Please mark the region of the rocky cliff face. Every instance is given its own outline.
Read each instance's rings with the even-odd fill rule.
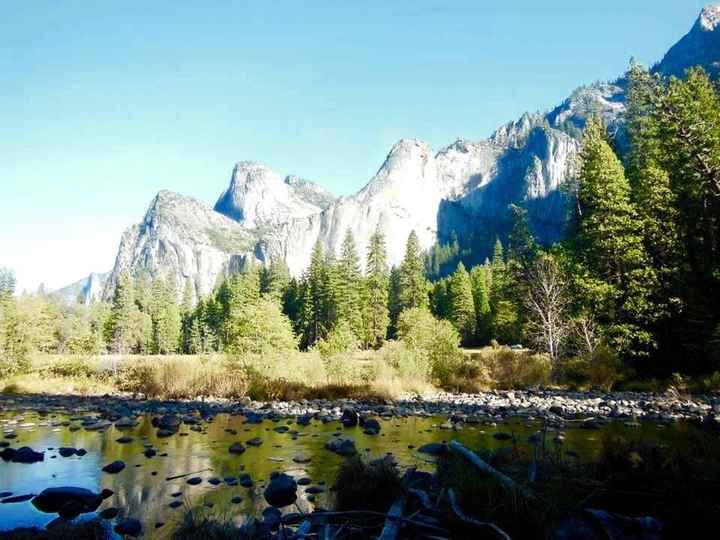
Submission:
[[[720,6],[713,5],[705,7],[689,33],[670,49],[662,60],[654,69],[664,75],[682,77],[686,69],[693,66],[701,66],[715,78],[720,74]]]
[[[52,292],[69,305],[73,305],[79,302],[85,304],[89,304],[95,301],[102,300],[105,284],[110,274],[109,272],[103,273],[93,273],[87,277],[74,283]]]
[[[346,229],[352,231],[363,256],[370,236],[379,224],[385,232],[390,264],[400,263],[408,234],[415,229],[424,249],[436,242],[448,240],[454,232],[462,238],[479,238],[481,249],[508,231],[508,203],[524,205],[535,233],[545,243],[561,237],[564,220],[563,183],[574,174],[580,135],[589,116],[600,113],[622,148],[626,84],[623,78],[611,83],[597,83],[579,88],[566,100],[550,112],[528,114],[497,129],[489,139],[477,141],[459,140],[435,153],[424,141],[403,138],[391,150],[379,170],[360,191],[349,197],[336,198],[318,185],[293,175],[284,177],[263,164],[245,160],[235,164],[228,189],[223,192],[213,210],[198,201],[169,192],[161,192],[152,203],[142,223],[127,230],[122,240],[115,266],[104,290],[106,299],[111,295],[119,272],[145,269],[154,275],[173,274],[180,284],[190,278],[198,295],[208,294],[219,276],[252,258],[262,262],[285,259],[294,275],[299,275],[308,265],[312,246],[319,240],[331,252],[338,253]],[[707,7],[689,33],[672,48],[654,69],[665,75],[681,74],[687,67],[699,64],[716,74],[720,57],[720,7]]]
[[[213,290],[219,275],[240,267],[247,260],[253,257],[253,250],[256,240],[253,234],[242,225],[216,212],[200,201],[168,191],[161,191],[152,201],[142,222],[129,228],[123,235],[113,270],[104,288],[103,298],[111,299],[119,275],[123,272],[136,273],[146,270],[153,277],[174,277],[180,291],[188,279],[191,283],[196,297],[208,294]]]

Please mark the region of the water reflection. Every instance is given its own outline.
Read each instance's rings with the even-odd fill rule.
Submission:
[[[261,493],[272,471],[284,471],[298,478],[308,475],[312,480],[310,486],[300,486],[298,504],[300,511],[309,511],[316,505],[326,507],[330,502],[328,489],[342,458],[324,449],[325,442],[339,433],[354,438],[360,452],[373,457],[391,453],[402,465],[430,469],[429,459],[415,450],[423,444],[456,439],[469,447],[495,449],[509,444],[491,436],[497,431],[512,432],[523,443],[539,426],[526,420],[515,419],[498,426],[468,426],[457,432],[438,429],[444,418],[407,418],[382,421],[382,430],[378,436],[365,435],[360,428],[344,429],[339,422],[323,423],[315,420],[308,426],[300,426],[289,420],[245,425],[243,417],[221,414],[194,431],[184,424],[174,436],[159,439],[148,415],[140,418],[137,427],[121,430],[113,426],[103,431],[77,430],[80,423],[77,417],[68,425],[59,424],[71,418],[60,414],[43,416],[34,412],[15,413],[6,411],[0,415],[0,423],[5,431],[13,428],[18,438],[9,441],[13,447],[28,446],[45,453],[45,461],[31,465],[0,462],[0,490],[18,495],[39,492],[48,487],[65,486],[83,487],[98,492],[107,487],[115,493],[100,508],[119,507],[121,516],[138,517],[143,523],[146,537],[155,536],[155,523],[165,523],[161,530],[165,535],[183,515],[183,507],[173,509],[168,505],[175,500],[183,500],[186,505],[195,508],[212,506],[212,511],[241,521],[244,515],[260,513],[266,505]],[[57,516],[39,512],[28,502],[13,504],[0,504],[0,528],[8,529],[20,526],[44,526]],[[591,459],[598,450],[599,432],[568,428],[563,447],[578,453],[584,459]],[[246,451],[239,455],[229,453],[228,446],[237,441],[245,442],[256,437],[263,439],[260,446],[246,446]],[[237,485],[228,485],[226,479],[237,479],[242,473],[249,473],[256,484],[250,489]],[[59,457],[57,447],[69,446],[87,449],[86,456]],[[103,473],[100,468],[116,459],[124,461],[127,468],[115,475]],[[314,503],[310,502],[303,489],[323,483],[324,492],[314,495]],[[149,444],[158,451],[155,457],[147,458],[142,454]],[[650,437],[658,436],[658,426],[643,424]],[[292,459],[300,454],[310,458],[310,462],[299,464]],[[186,481],[195,476],[202,478],[200,485],[190,486]],[[134,439],[123,445],[116,440],[125,434]],[[286,424],[290,430],[282,434],[273,428]],[[239,505],[231,502],[234,497],[241,497]],[[210,483],[211,479],[221,480],[217,486]],[[188,475],[172,480],[165,480],[179,475]]]

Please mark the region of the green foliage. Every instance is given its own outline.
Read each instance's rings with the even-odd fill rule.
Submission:
[[[431,367],[432,377],[441,385],[447,383],[462,359],[462,353],[459,347],[460,336],[450,322],[436,319],[429,311],[419,308],[413,308],[404,311],[400,314],[398,322],[398,337],[409,349],[418,354],[426,355],[428,363]]]
[[[591,119],[586,127],[581,154],[580,180],[577,204],[577,232],[572,241],[572,252],[577,265],[572,274],[580,297],[603,325],[612,346],[623,353],[632,356],[647,354],[653,345],[653,338],[647,327],[654,315],[650,295],[656,281],[654,270],[649,266],[640,228],[641,223],[630,197],[630,186],[621,163],[608,143],[604,127],[600,121]]]
[[[447,291],[449,314],[450,321],[451,321],[460,334],[464,344],[470,344],[475,338],[477,318],[475,307],[471,279],[462,262],[458,264],[457,269],[448,282]]]
[[[407,241],[405,255],[402,263],[399,268],[399,287],[398,298],[400,311],[408,309],[428,307],[428,285],[424,273],[424,266],[418,238],[416,232],[412,231],[409,236]]]
[[[487,374],[495,387],[503,389],[518,389],[547,386],[550,382],[552,370],[552,364],[550,358],[544,354],[533,354],[526,351],[515,351],[506,346],[483,350],[480,360],[481,366],[487,370]]]
[[[294,335],[290,321],[282,312],[277,302],[267,298],[262,298],[252,303],[235,305],[231,309],[230,316],[227,323],[227,350],[233,354],[258,354],[293,351],[297,349],[297,341]]]
[[[363,282],[359,259],[354,238],[349,228],[344,238],[341,248],[341,254],[337,264],[336,278],[333,282],[333,288],[329,293],[334,302],[336,317],[335,324],[347,324],[358,338],[363,335],[362,308]]]
[[[387,335],[390,322],[389,301],[390,278],[387,263],[387,256],[384,236],[379,226],[370,238],[367,252],[366,277],[364,286],[362,303],[363,307],[363,330],[362,334],[363,342],[366,347],[378,348],[384,341]]]

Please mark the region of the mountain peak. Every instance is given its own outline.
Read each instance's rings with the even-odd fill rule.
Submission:
[[[709,5],[703,8],[698,19],[697,24],[702,30],[713,32],[720,24],[720,5]]]

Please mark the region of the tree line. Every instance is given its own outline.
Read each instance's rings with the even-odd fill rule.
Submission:
[[[451,322],[468,348],[493,343],[522,344],[548,354],[558,370],[571,357],[588,362],[610,358],[643,374],[712,371],[720,362],[720,100],[715,83],[700,69],[689,70],[685,79],[664,79],[634,64],[627,73],[628,99],[624,133],[629,145],[618,145],[598,117],[586,121],[576,175],[567,184],[568,223],[563,242],[544,247],[535,240],[522,206],[509,206],[511,229],[506,238],[496,240],[492,258],[467,269],[461,261],[450,275],[441,277],[454,257],[473,260],[467,249],[461,249],[457,239],[423,253],[414,232],[409,235],[402,263],[389,267],[383,231],[378,227],[362,255],[348,229],[338,254],[325,252],[320,242],[314,246],[308,267],[299,278],[292,278],[285,263],[249,264],[241,272],[225,277],[210,295],[195,302],[193,283],[121,274],[111,304],[66,307],[45,294],[13,296],[14,281],[10,272],[0,272],[0,351],[18,356],[26,349],[45,352],[196,353],[263,348],[258,326],[270,341],[293,343],[306,350],[339,335],[364,348],[379,348],[385,340],[396,337],[399,314],[410,309],[429,310],[435,317]]]

